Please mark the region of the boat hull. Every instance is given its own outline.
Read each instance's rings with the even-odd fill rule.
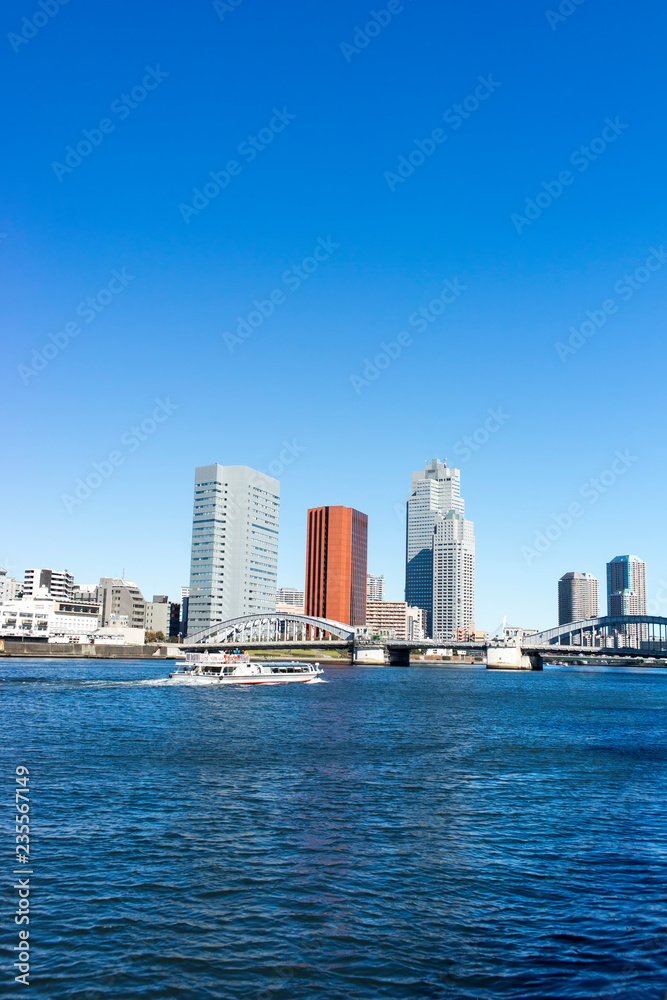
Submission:
[[[223,686],[234,685],[257,685],[264,684],[277,685],[295,683],[311,683],[319,678],[322,672],[318,665],[295,661],[287,663],[274,662],[270,664],[253,662],[248,660],[229,662],[225,659],[215,660],[210,656],[193,656],[187,661],[178,665],[179,669],[169,675],[172,680],[185,683]]]

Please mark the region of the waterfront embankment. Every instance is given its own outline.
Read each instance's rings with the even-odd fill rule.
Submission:
[[[180,655],[178,647],[173,645],[133,645],[99,644],[77,644],[30,642],[12,642],[6,640],[0,643],[0,657],[45,658],[55,657],[61,659],[68,658],[101,659],[173,659]]]

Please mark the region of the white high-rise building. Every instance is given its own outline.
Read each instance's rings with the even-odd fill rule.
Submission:
[[[427,610],[427,632],[432,636],[433,620],[433,544],[434,532],[438,519],[452,510],[464,513],[464,502],[460,496],[460,470],[448,466],[436,458],[431,463],[427,462],[424,471],[412,472],[412,491],[407,503],[406,546],[406,576],[405,597],[407,604]]]
[[[437,641],[457,641],[467,637],[469,633],[474,631],[475,567],[475,543],[473,522],[466,520],[462,512],[451,509],[445,516],[439,516],[434,530],[433,551],[433,638]]]
[[[367,601],[384,601],[385,585],[385,580],[384,575],[367,574]]]
[[[276,479],[245,466],[224,466],[214,464],[196,468],[195,475],[190,590],[188,605],[188,635],[224,620],[255,613],[274,613],[276,601],[280,484]]]
[[[68,599],[72,598],[74,585],[73,575],[67,571],[55,571],[48,569],[25,569],[24,574],[24,582],[23,591],[24,597],[35,596],[38,591],[45,589],[49,595],[55,598]]]

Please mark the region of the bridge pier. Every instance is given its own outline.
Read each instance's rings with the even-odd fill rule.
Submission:
[[[367,645],[359,646],[355,645],[353,649],[353,654],[352,661],[354,665],[369,666],[383,666],[387,664],[388,658],[388,653],[386,647],[381,644],[371,646]]]
[[[487,651],[487,669],[543,670],[542,656],[537,652],[531,651],[525,654],[520,646],[488,646]]]

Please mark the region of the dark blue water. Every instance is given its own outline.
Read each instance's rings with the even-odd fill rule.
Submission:
[[[326,683],[288,687],[217,689],[166,685],[164,663],[0,661],[0,712],[7,809],[2,810],[3,885],[13,884],[13,781],[16,765],[30,767],[33,866],[30,933],[33,950],[30,987],[14,985],[4,949],[1,994],[52,1000],[126,1000],[130,998],[256,998],[260,1000],[407,998],[604,998],[608,1000],[663,1000],[667,978],[667,672],[585,668],[534,673],[490,672],[474,668],[329,669]],[[14,946],[16,928],[10,924],[3,945]],[[12,889],[4,913],[14,913]]]

